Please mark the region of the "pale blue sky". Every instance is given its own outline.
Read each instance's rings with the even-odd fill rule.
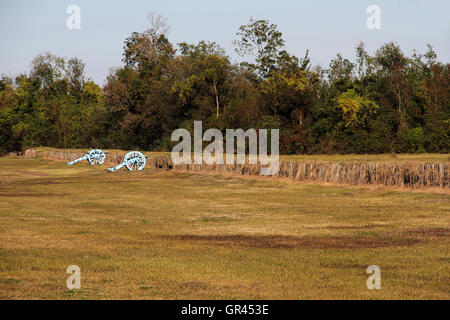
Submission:
[[[450,62],[450,1],[446,0],[304,0],[251,0],[228,0],[224,1],[202,0],[174,0],[168,1],[136,0],[120,1],[108,0],[0,0],[0,73],[11,76],[29,70],[31,59],[40,53],[48,51],[60,56],[81,58],[86,64],[86,75],[102,85],[110,67],[120,66],[124,39],[134,31],[143,31],[148,25],[146,14],[151,11],[159,13],[166,17],[171,27],[169,38],[174,44],[183,41],[195,43],[201,40],[217,41],[232,58],[236,59],[232,44],[239,26],[246,23],[251,15],[256,19],[268,19],[277,25],[284,36],[289,52],[302,57],[308,48],[313,63],[327,67],[331,58],[339,51],[346,57],[354,58],[354,48],[359,41],[366,42],[368,50],[372,52],[384,42],[397,41],[408,55],[415,49],[420,52],[425,52],[427,42],[435,47],[441,61]],[[71,3],[81,7],[81,30],[70,31],[66,27],[66,9]],[[368,30],[366,26],[366,8],[373,3],[381,8],[381,30]]]

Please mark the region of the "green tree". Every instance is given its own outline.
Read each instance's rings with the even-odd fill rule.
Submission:
[[[368,99],[357,94],[357,93],[354,89],[350,89],[340,95],[337,99],[337,106],[342,112],[343,116],[343,120],[346,127],[353,127],[362,126],[364,127],[367,123],[368,118],[376,113],[379,106],[374,102]]]
[[[214,43],[207,43],[202,41],[197,45],[183,43],[179,44],[182,55],[179,59],[184,66],[185,74],[181,79],[174,84],[173,90],[178,96],[184,105],[191,105],[194,110],[200,111],[200,115],[204,117],[209,115],[210,106],[215,105],[215,110],[216,118],[219,118],[221,106],[225,104],[227,100],[227,93],[229,86],[229,82],[231,75],[231,65],[228,57],[224,55],[224,50]],[[209,97],[213,99],[213,103],[209,102]]]
[[[260,77],[264,79],[279,66],[280,61],[284,55],[282,49],[285,45],[285,41],[282,37],[282,33],[277,30],[277,25],[271,23],[267,20],[254,20],[251,17],[249,23],[240,27],[237,35],[240,36],[240,40],[235,41],[236,51],[238,54],[244,57],[249,55],[254,59],[255,63],[244,63],[248,68],[257,72]]]

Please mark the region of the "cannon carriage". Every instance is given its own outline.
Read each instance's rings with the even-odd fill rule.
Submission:
[[[86,160],[88,160],[89,163],[94,166],[97,165],[102,165],[104,162],[106,157],[107,151],[103,151],[99,149],[93,149],[91,150],[86,152],[86,156],[85,154],[84,156],[69,162],[67,162],[67,165],[72,165],[79,162]]]

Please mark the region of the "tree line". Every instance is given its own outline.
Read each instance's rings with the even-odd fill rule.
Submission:
[[[3,76],[0,82],[0,153],[36,146],[48,146],[62,148],[87,148],[91,147],[156,151],[167,151],[172,148],[171,133],[178,128],[193,130],[193,121],[202,120],[204,129],[251,128],[280,129],[280,153],[287,154],[335,153],[408,153],[429,152],[448,153],[450,149],[449,139],[450,117],[449,63],[439,62],[432,46],[423,54],[415,53],[407,57],[396,43],[386,43],[372,54],[368,53],[363,42],[356,46],[356,60],[352,61],[338,54],[326,68],[311,65],[308,51],[300,58],[287,52],[282,34],[275,25],[266,20],[252,20],[239,28],[234,46],[244,62],[234,64],[222,48],[214,42],[184,43],[172,44],[167,37],[165,20],[160,17],[152,17],[150,28],[143,32],[134,32],[125,40],[123,48],[123,66],[111,70],[103,88],[85,76],[85,64],[78,58],[65,59],[49,53],[42,54],[33,59],[30,72],[12,78]]]

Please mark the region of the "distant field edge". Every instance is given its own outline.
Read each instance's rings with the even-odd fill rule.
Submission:
[[[347,185],[378,185],[411,188],[449,188],[449,154],[426,154],[410,155],[406,154],[394,155],[384,154],[386,155],[327,155],[281,156],[279,170],[275,177],[314,183],[331,183]],[[229,165],[225,164],[173,165],[169,152],[144,152],[148,157],[147,166],[160,169],[199,172],[213,172],[223,174],[233,174],[253,176],[261,176],[261,165],[239,164]],[[51,160],[70,161],[84,155],[86,150],[43,148],[26,149],[22,157],[29,158],[40,157]],[[126,151],[118,150],[110,150],[105,163],[115,165],[122,162]]]

